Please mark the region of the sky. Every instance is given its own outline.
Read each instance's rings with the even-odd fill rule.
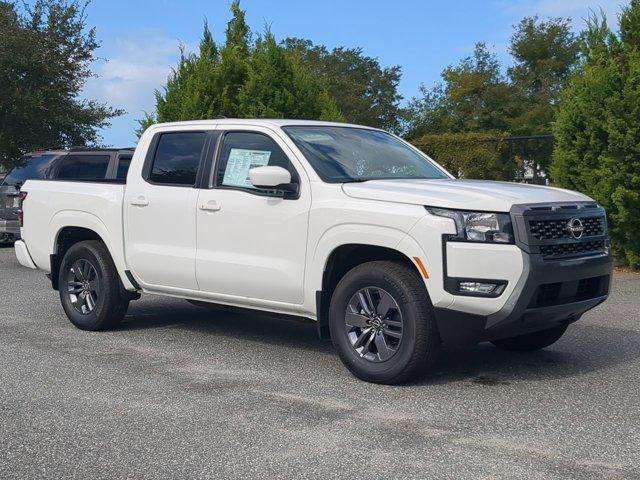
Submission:
[[[604,11],[610,24],[614,24],[621,6],[628,2],[621,0],[397,0],[393,2],[374,0],[323,0],[319,1],[289,0],[242,0],[241,7],[247,11],[247,21],[253,32],[261,32],[268,24],[278,40],[288,37],[307,38],[331,48],[339,46],[361,47],[366,55],[378,58],[382,66],[401,65],[402,79],[399,90],[405,102],[418,95],[421,83],[431,88],[438,81],[441,70],[471,53],[476,42],[483,41],[495,50],[505,69],[509,64],[508,44],[515,24],[525,16],[538,15],[542,17],[571,17],[573,26],[578,32],[591,11]],[[95,27],[101,44],[93,68],[97,76],[87,82],[83,95],[125,110],[126,114],[111,121],[112,125],[101,130],[102,144],[120,147],[135,146],[137,119],[154,110],[154,89],[161,89],[179,56],[179,44],[192,51],[198,44],[206,18],[215,39],[223,43],[231,0],[93,0],[87,11],[87,24]]]

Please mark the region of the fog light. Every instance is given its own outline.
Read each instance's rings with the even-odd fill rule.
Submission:
[[[489,283],[477,282],[461,281],[459,284],[459,291],[462,293],[468,293],[482,295],[493,296],[497,296],[501,294],[504,289],[506,285],[504,284]]]

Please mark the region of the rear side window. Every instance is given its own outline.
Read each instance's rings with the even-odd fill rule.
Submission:
[[[46,155],[30,156],[30,155],[22,157],[18,162],[18,165],[6,176],[2,184],[15,186],[23,184],[27,180],[37,180],[45,178],[48,169],[55,155],[44,154]]]
[[[57,170],[56,179],[80,179],[84,180],[95,179],[105,179],[110,159],[110,155],[79,155],[69,154],[61,160]]]
[[[116,175],[116,179],[121,180],[125,180],[128,172],[132,157],[130,156],[119,156],[117,171]]]
[[[174,133],[165,133],[160,136],[155,153],[149,179],[153,183],[184,186],[194,186],[206,136],[205,132],[178,132]]]

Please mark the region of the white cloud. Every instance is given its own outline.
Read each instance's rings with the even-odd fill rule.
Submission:
[[[156,33],[141,32],[136,35],[115,39],[107,48],[106,41],[98,55],[107,57],[107,60],[97,60],[93,66],[93,70],[99,77],[88,80],[83,93],[86,98],[94,99],[116,108],[124,109],[127,114],[112,120],[112,125],[101,131],[105,144],[118,145],[130,145],[135,139],[136,120],[142,118],[145,112],[153,112],[155,104],[154,91],[164,85],[172,67],[176,66],[179,56],[179,46],[185,43],[178,40],[165,37]],[[187,51],[194,50],[190,45],[184,45]]]
[[[107,60],[98,60],[94,66],[94,70],[99,76],[88,81],[84,92],[87,97],[95,98],[115,107],[122,108],[132,114],[138,114],[153,107],[153,95],[154,89],[159,88],[165,83],[172,65],[175,65],[179,52],[177,40],[157,36],[138,39],[130,38],[118,39],[110,50],[113,52]]]

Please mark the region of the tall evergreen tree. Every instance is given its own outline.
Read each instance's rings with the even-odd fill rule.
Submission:
[[[227,24],[225,44],[220,48],[216,45],[206,23],[198,52],[187,55],[183,51],[177,68],[173,70],[162,91],[156,91],[156,111],[154,115],[148,115],[140,121],[139,135],[151,124],[157,122],[213,118],[220,115],[233,118],[254,117],[286,117],[316,119],[343,119],[321,79],[285,52],[269,32],[252,42],[250,30],[245,21],[245,13],[237,0],[231,4],[232,19]]]
[[[273,35],[267,31],[264,36],[258,39],[249,66],[248,79],[240,93],[240,109],[244,116],[263,118],[290,118],[336,120],[343,120],[335,102],[321,81],[311,72],[307,70],[287,53],[284,48],[278,45]]]
[[[218,115],[233,117],[242,117],[239,107],[239,94],[248,77],[249,58],[251,53],[250,46],[250,31],[245,19],[245,11],[241,9],[239,0],[234,0],[231,6],[232,18],[227,24],[225,44],[221,52],[221,62],[219,68],[221,95],[221,103]]]
[[[630,4],[624,8],[620,17],[618,34],[614,34],[607,25],[605,19],[591,18],[584,36],[583,59],[570,85],[562,94],[562,100],[554,127],[556,142],[551,169],[554,180],[561,186],[585,192],[607,208],[614,251],[618,260],[635,268],[640,268],[640,159],[640,0],[631,0]]]
[[[87,79],[93,76],[90,65],[95,58],[94,53],[99,44],[93,28],[87,28],[84,5],[78,1],[58,0],[37,0],[31,6],[26,5],[21,13],[12,1],[0,1],[0,160],[8,168],[24,152],[36,147],[51,146],[87,145],[99,142],[98,129],[109,124],[107,120],[123,112],[92,100],[81,100],[80,94]]]
[[[205,21],[203,36],[201,40],[198,53],[186,54],[181,47],[181,56],[177,67],[173,69],[162,92],[155,90],[156,106],[156,111],[154,115],[147,114],[145,118],[139,121],[140,127],[138,131],[139,136],[149,126],[158,122],[163,122],[210,118],[221,113],[223,100],[222,96],[220,66],[220,54],[217,46],[213,39],[207,23]]]

